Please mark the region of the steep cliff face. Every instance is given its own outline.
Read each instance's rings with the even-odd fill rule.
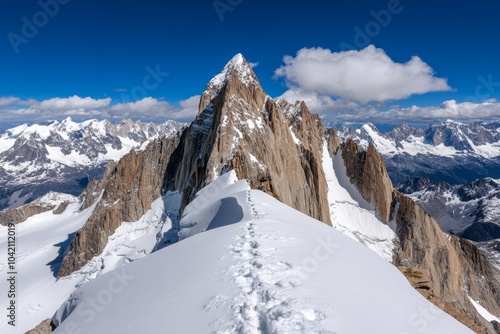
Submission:
[[[165,182],[166,190],[184,190],[183,206],[190,202],[198,191],[227,169],[235,169],[239,178],[248,179],[252,188],[265,191],[286,204],[330,225],[330,220],[326,196],[327,188],[321,163],[321,151],[324,135],[324,129],[318,116],[311,114],[304,103],[298,102],[293,105],[283,100],[275,101],[265,94],[254,73],[242,55],[236,55],[226,66],[223,71],[210,82],[201,98],[199,115],[183,135],[180,145],[173,154]]]
[[[485,258],[475,246],[466,240],[453,236],[448,236],[442,232],[435,220],[423,210],[410,198],[393,189],[386,172],[386,168],[380,156],[371,144],[365,152],[352,139],[342,144],[342,154],[349,178],[365,199],[374,204],[383,220],[394,224],[399,244],[394,254],[393,263],[400,268],[414,286],[427,298],[441,308],[452,315],[478,333],[495,333],[493,325],[480,316],[468,298],[480,300],[482,305],[494,314],[500,315],[500,286],[499,273]]]
[[[102,180],[93,182],[88,187],[82,198],[84,202],[83,208],[90,206],[95,200],[102,196],[91,216],[81,230],[77,232],[71,242],[69,250],[62,263],[58,276],[63,277],[79,269],[96,255],[100,254],[108,242],[108,238],[122,222],[133,221],[138,219],[151,207],[151,203],[159,197],[162,184],[169,158],[179,142],[179,136],[175,135],[155,140],[149,144],[144,151],[132,151],[121,159],[118,163],[109,165]]]
[[[347,169],[348,175],[352,182],[358,189],[364,198],[375,206],[383,222],[388,223],[390,219],[392,198],[392,184],[388,176],[383,159],[378,153],[374,146],[370,144],[366,151],[361,149],[359,145],[350,139],[342,144],[342,155]]]

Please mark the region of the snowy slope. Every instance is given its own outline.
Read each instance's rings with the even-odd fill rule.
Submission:
[[[16,225],[17,251],[16,265],[18,274],[17,279],[17,324],[15,330],[4,321],[0,321],[0,333],[22,333],[33,328],[43,320],[51,317],[54,312],[73,290],[75,285],[82,279],[77,277],[56,281],[56,272],[59,268],[64,250],[69,244],[70,236],[80,228],[92,213],[94,206],[79,212],[80,203],[74,201],[61,215],[55,215],[50,211],[33,216],[24,222]],[[7,227],[0,226],[0,254],[7,254]],[[7,275],[7,259],[2,256],[0,264],[0,276],[4,279]],[[0,309],[5,310],[7,306],[7,299],[2,297],[0,304]],[[5,287],[4,280],[2,278],[2,287]]]
[[[45,319],[50,318],[63,302],[76,288],[101,275],[148,255],[155,250],[177,241],[177,230],[175,226],[181,197],[179,193],[169,193],[153,202],[151,208],[137,222],[122,222],[121,226],[109,238],[105,249],[80,270],[69,276],[56,281],[57,272],[62,260],[62,255],[69,245],[72,235],[80,228],[90,216],[98,201],[92,207],[79,212],[80,205],[75,197],[63,214],[55,215],[50,211],[33,216],[24,222],[17,225],[18,250],[17,263],[19,275],[18,294],[18,324],[14,330],[3,322],[0,325],[0,333],[22,333],[33,328]],[[49,194],[39,200],[58,206],[62,201],[71,199],[69,195],[57,194]],[[7,228],[0,225],[0,251],[6,254]],[[0,261],[0,275],[5,276],[7,271],[6,260]],[[6,303],[2,300],[0,307],[6,307]]]
[[[397,269],[363,246],[329,227],[285,205],[263,192],[251,190],[231,172],[219,178],[205,189],[211,189],[191,203],[197,209],[188,211],[180,223],[186,239],[93,280],[74,292],[53,318],[58,327],[54,333],[82,332],[88,333],[330,333],[471,333],[469,330],[431,304],[413,289]]]
[[[350,183],[342,157],[342,153],[340,149],[335,156],[331,160],[326,144],[323,147],[323,152],[322,161],[328,187],[328,199],[330,206],[330,210],[331,220],[334,228],[339,231],[366,246],[380,256],[388,261],[392,261],[394,244],[393,240],[397,238],[395,232],[387,225],[382,222],[377,215],[375,208],[363,198],[355,186]]]

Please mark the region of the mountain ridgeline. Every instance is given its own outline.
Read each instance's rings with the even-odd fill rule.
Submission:
[[[410,178],[426,176],[433,181],[443,181],[453,184],[463,184],[479,178],[500,178],[500,127],[498,122],[465,124],[450,120],[433,122],[426,128],[418,128],[405,124],[394,128],[388,132],[382,133],[372,124],[368,123],[358,128],[342,126],[338,127],[338,135],[345,142],[349,137],[366,149],[369,143],[373,143],[379,152],[384,158],[390,177],[395,185],[407,182]]]
[[[262,190],[284,203],[335,228],[336,222],[331,220],[327,181],[323,167],[323,151],[326,147],[331,158],[341,152],[348,178],[367,202],[374,206],[381,222],[394,227],[397,237],[393,261],[411,281],[414,271],[429,278],[424,288],[417,286],[425,297],[478,333],[495,333],[493,325],[480,316],[469,300],[468,295],[496,315],[500,315],[500,281],[498,272],[472,243],[462,239],[445,235],[434,220],[410,198],[393,189],[384,161],[372,144],[365,151],[351,139],[342,144],[334,130],[325,129],[319,117],[310,113],[303,102],[290,103],[270,98],[263,90],[255,74],[242,55],[236,55],[208,85],[200,100],[198,115],[191,125],[175,135],[154,140],[142,151],[133,151],[119,161],[108,166],[101,181],[92,181],[82,195],[86,208],[99,201],[92,215],[81,229],[76,233],[64,258],[58,276],[63,277],[76,271],[102,252],[108,239],[122,222],[136,221],[148,210],[154,200],[160,197],[166,202],[173,200],[171,194],[180,194],[181,199],[176,211],[167,213],[175,225],[187,204],[193,201],[198,191],[229,170],[234,170],[239,179],[247,179],[251,188]]]

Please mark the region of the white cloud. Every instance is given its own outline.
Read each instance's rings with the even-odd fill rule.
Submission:
[[[197,113],[200,96],[198,95],[179,102],[179,107],[174,106],[165,101],[162,101],[151,97],[147,97],[137,101],[125,103],[120,103],[113,106],[105,111],[108,115],[114,118],[131,118],[138,117],[148,119],[187,119],[194,118]]]
[[[258,66],[259,64],[259,62],[252,62],[254,63],[250,62],[248,63],[251,68],[254,68]]]
[[[170,119],[188,120],[194,118],[197,114],[200,95],[193,96],[185,100],[180,101],[178,106],[172,105],[165,101],[160,100],[151,97],[147,97],[137,101],[125,103],[118,103],[111,106],[112,98],[99,99],[95,99],[88,97],[83,98],[75,95],[67,98],[62,98],[58,97],[40,101],[32,99],[22,100],[16,97],[0,97],[0,121],[22,121],[27,122],[60,119],[70,116],[78,117],[82,119],[88,118],[111,119],[124,119],[129,118],[161,122]]]
[[[33,105],[33,107],[39,110],[44,111],[61,111],[65,112],[70,111],[84,112],[88,110],[93,110],[103,108],[109,106],[111,102],[111,98],[99,99],[95,99],[88,97],[83,98],[76,95],[66,98],[59,98],[59,97],[41,101],[40,103]]]
[[[459,103],[454,100],[448,100],[437,106],[430,106],[422,107],[414,105],[410,107],[392,106],[386,109],[382,109],[372,106],[365,106],[345,105],[336,107],[332,109],[327,113],[322,115],[325,119],[337,122],[350,122],[354,121],[361,122],[382,122],[386,123],[397,122],[429,122],[435,120],[441,120],[450,119],[467,122],[478,121],[497,121],[500,117],[500,102],[494,100],[490,100],[479,103],[469,102],[463,102]]]
[[[176,111],[175,116],[176,114],[176,118],[193,118],[197,115],[200,101],[200,95],[196,95],[189,98],[180,102],[180,108]]]
[[[19,98],[15,97],[0,97],[0,107],[2,107],[17,103],[21,102],[21,100]]]
[[[304,48],[298,51],[295,57],[285,56],[283,60],[285,64],[275,71],[275,77],[284,77],[291,92],[286,94],[302,95],[306,96],[314,94],[323,98],[338,98],[349,101],[354,101],[364,104],[371,102],[379,102],[402,99],[414,94],[422,94],[435,91],[451,91],[446,79],[436,77],[432,68],[415,55],[407,63],[396,63],[382,50],[371,45],[359,51],[332,52],[328,49],[318,48]]]

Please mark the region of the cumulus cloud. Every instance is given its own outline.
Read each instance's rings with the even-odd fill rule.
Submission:
[[[306,96],[315,94],[323,99],[335,98],[367,104],[369,102],[381,102],[391,100],[403,99],[415,94],[422,94],[437,91],[451,91],[446,79],[436,77],[433,69],[418,57],[414,56],[406,63],[396,63],[380,48],[370,45],[364,49],[351,51],[333,52],[328,49],[318,48],[304,48],[298,51],[295,57],[285,56],[283,60],[285,64],[275,71],[275,77],[284,77],[290,91],[284,94],[302,95]]]
[[[40,103],[34,105],[33,107],[42,111],[71,111],[84,112],[89,110],[93,110],[103,108],[109,106],[111,102],[111,98],[99,99],[94,99],[90,97],[83,98],[75,95],[67,98],[59,98],[59,97],[41,101]]]

